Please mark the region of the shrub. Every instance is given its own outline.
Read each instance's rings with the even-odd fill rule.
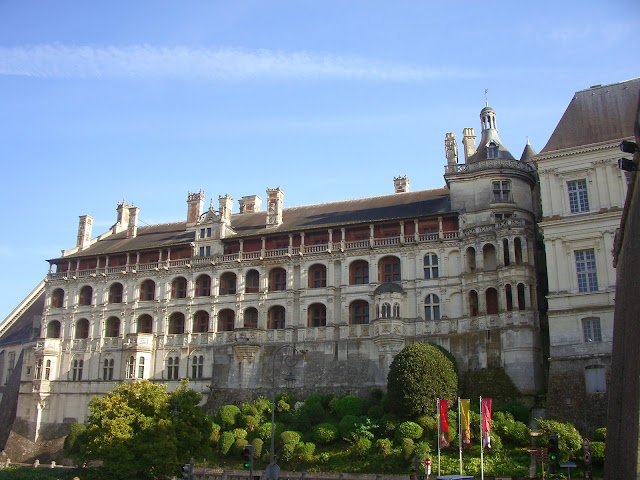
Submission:
[[[393,453],[392,444],[391,440],[387,438],[383,438],[376,441],[375,446],[378,451],[385,459]]]
[[[520,397],[520,392],[503,368],[499,367],[495,367],[469,371],[464,375],[461,384],[461,395],[465,398],[477,399],[481,396],[491,398],[496,404],[512,402]]]
[[[385,412],[384,413],[384,408],[380,405],[374,404],[368,409],[367,414],[370,418],[374,419],[378,419],[382,418]]]
[[[218,450],[223,456],[227,456],[236,439],[235,438],[232,432],[227,431],[220,434],[218,441]]]
[[[339,431],[341,436],[344,440],[351,441],[356,430],[357,426],[360,421],[359,417],[352,415],[346,415],[340,420],[339,427]]]
[[[66,457],[72,458],[78,465],[82,464],[84,460],[84,437],[86,430],[86,426],[76,422],[71,425],[69,434],[65,438],[63,446],[63,450]]]
[[[380,434],[386,436],[391,437],[396,429],[400,423],[400,421],[396,415],[392,413],[383,415],[379,422],[379,428]]]
[[[260,438],[264,441],[270,440],[271,436],[271,426],[270,422],[268,423],[264,423],[259,426],[255,431],[256,437]],[[274,422],[274,434],[275,438],[278,438],[280,434],[284,431],[284,425],[279,422]]]
[[[428,442],[422,441],[424,442],[419,442],[415,444],[414,453],[414,457],[416,457],[420,462],[422,464],[425,458],[429,457],[431,453],[431,446]]]
[[[262,455],[264,446],[264,443],[262,439],[258,438],[254,438],[252,442],[251,442],[253,446],[253,455],[255,459],[259,459]]]
[[[234,442],[232,448],[231,446],[231,451],[232,455],[236,456],[236,457],[240,455],[243,450],[245,446],[247,446],[249,442],[245,439],[243,438],[241,439],[236,439]]]
[[[425,433],[437,432],[438,426],[436,418],[430,415],[421,415],[416,418],[416,423],[422,427]]]
[[[604,464],[605,454],[605,442],[599,441],[590,441],[590,450],[592,461],[594,465],[600,466]]]
[[[605,442],[606,440],[606,428],[602,427],[604,428],[600,428],[596,429],[592,437],[593,441],[600,442]]]
[[[221,428],[219,424],[215,423],[212,422],[211,427],[212,425],[212,431],[210,437],[210,441],[214,443],[218,441],[220,433]]]
[[[351,454],[358,458],[364,458],[367,454],[371,448],[372,443],[370,439],[365,437],[360,437],[352,444],[350,450]]]
[[[240,419],[240,423],[248,432],[252,432],[256,430],[260,424],[260,419],[258,416],[248,415],[242,415]]]
[[[260,397],[254,401],[253,404],[257,411],[260,416],[264,416],[266,412],[270,412],[270,406],[271,404],[269,400],[264,397]]]
[[[436,399],[445,398],[453,402],[457,395],[458,380],[453,363],[440,349],[430,343],[415,343],[406,347],[396,355],[391,364],[387,380],[388,404],[392,411],[404,418],[408,418],[427,413],[435,413]]]
[[[353,395],[345,395],[336,402],[335,409],[335,413],[338,419],[342,419],[345,415],[349,415],[358,416],[362,414],[364,405],[361,399]]]
[[[240,409],[234,405],[225,405],[220,407],[217,413],[216,417],[217,423],[219,423],[223,430],[229,430],[236,426],[237,417],[240,413]]]
[[[233,429],[232,432],[235,438],[238,439],[246,439],[247,435],[247,431],[245,429],[239,428],[235,428],[237,429]]]
[[[514,446],[525,447],[530,444],[530,430],[524,423],[514,420],[513,416],[509,413],[503,412],[496,412],[493,418],[492,425],[492,429],[499,434],[502,439],[507,443]]]
[[[246,402],[242,404],[240,408],[241,412],[244,416],[255,416],[259,414],[258,410],[255,405]]]
[[[551,433],[558,433],[558,447],[560,455],[560,459],[563,461],[570,459],[572,460],[577,458],[579,452],[582,448],[582,437],[575,427],[570,423],[563,423],[552,420],[542,419],[537,419],[539,429],[544,433],[537,438],[538,442],[538,446],[544,446],[548,445],[548,435]]]
[[[301,436],[298,432],[292,431],[284,431],[279,437],[279,443],[281,447],[281,456],[284,461],[289,461],[293,460],[296,446],[301,440]]]
[[[323,423],[315,427],[313,434],[314,438],[316,442],[322,444],[326,444],[330,443],[334,441],[338,438],[338,429],[335,425],[328,423]]]
[[[307,462],[311,461],[313,457],[315,450],[315,444],[311,442],[299,442],[295,447],[294,452],[296,457],[301,460]]]
[[[512,414],[514,419],[527,425],[529,424],[530,418],[530,411],[528,407],[520,402],[514,402],[510,402],[499,408],[503,411]]]
[[[402,438],[400,444],[401,442],[401,448],[402,456],[405,460],[409,460],[413,455],[415,448],[415,447],[414,443],[412,439],[404,438]]]
[[[423,428],[415,422],[410,421],[406,421],[401,423],[396,430],[395,435],[397,439],[404,438],[419,439],[423,434]]]

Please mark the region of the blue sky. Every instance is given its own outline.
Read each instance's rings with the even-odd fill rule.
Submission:
[[[479,115],[488,88],[488,102],[496,111],[500,139],[519,158],[528,137],[536,151],[542,150],[576,90],[639,77],[636,46],[640,24],[640,6],[634,0],[529,2],[331,1],[55,1],[0,1],[0,152],[2,163],[0,262],[1,270],[0,322],[48,273],[48,260],[75,246],[79,214],[94,216],[93,237],[105,231],[116,221],[116,204],[123,199],[140,207],[140,225],[185,220],[187,193],[204,189],[207,198],[228,194],[235,199],[255,193],[264,199],[266,188],[282,187],[285,207],[393,193],[393,176],[409,175],[412,191],[444,186],[444,133],[455,132],[460,146],[462,128],[474,127],[479,135]]]

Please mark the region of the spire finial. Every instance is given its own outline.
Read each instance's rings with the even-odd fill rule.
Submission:
[[[485,106],[488,107],[488,88],[485,88],[484,92],[485,94]]]

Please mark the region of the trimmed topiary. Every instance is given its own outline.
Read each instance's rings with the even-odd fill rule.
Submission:
[[[264,443],[262,439],[258,438],[254,438],[251,443],[253,446],[253,455],[255,459],[259,459],[262,455],[264,446]]]
[[[295,457],[302,461],[307,462],[311,461],[313,457],[315,450],[315,444],[311,442],[300,442],[295,446],[294,453]]]
[[[393,446],[391,440],[387,438],[378,439],[375,443],[375,446],[378,451],[385,459],[390,456],[393,452]]]
[[[330,423],[322,423],[314,428],[313,435],[316,442],[320,444],[327,444],[337,440],[339,432],[337,427]]]
[[[410,421],[406,421],[401,423],[398,427],[395,432],[395,436],[399,439],[400,438],[410,438],[414,440],[421,438],[423,434],[423,428],[415,422]]]
[[[354,456],[358,458],[364,458],[368,453],[371,448],[372,444],[371,440],[369,438],[361,437],[351,445],[350,449],[350,453]]]
[[[218,451],[224,456],[228,455],[233,445],[236,440],[232,432],[227,431],[220,434],[218,441]]]
[[[240,414],[240,410],[237,406],[233,405],[225,405],[220,407],[217,413],[216,417],[217,423],[219,423],[223,430],[230,430],[236,426],[237,418]]]
[[[403,418],[409,418],[423,414],[435,414],[437,398],[448,399],[451,403],[457,398],[457,392],[458,380],[453,363],[440,349],[430,343],[414,343],[404,348],[392,361],[387,379],[388,403],[390,409]]]
[[[598,442],[605,442],[606,440],[606,432],[607,428],[603,427],[601,428],[596,429],[592,437],[592,440]]]
[[[353,395],[345,395],[337,401],[334,411],[338,419],[342,419],[346,415],[352,415],[357,416],[361,415],[363,411],[364,403],[361,399]]]

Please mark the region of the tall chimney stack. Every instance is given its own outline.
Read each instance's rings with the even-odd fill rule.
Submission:
[[[131,207],[127,210],[129,210],[129,218],[127,234],[127,238],[133,238],[137,236],[137,224],[139,211],[139,207]]]
[[[410,188],[410,183],[408,178],[405,174],[405,176],[394,177],[394,181],[395,193],[401,193],[408,192]]]
[[[188,192],[188,197],[187,201],[188,205],[187,226],[191,226],[195,225],[197,221],[202,214],[204,210],[205,197],[204,193],[201,189],[198,193],[194,193]]]
[[[81,249],[84,249],[90,245],[91,235],[93,222],[94,218],[88,215],[84,215],[79,217],[79,225],[77,239],[77,245],[75,245]]]
[[[474,128],[463,128],[463,139],[462,141],[464,149],[465,157],[465,163],[476,151],[476,147],[475,142],[476,138]]]

